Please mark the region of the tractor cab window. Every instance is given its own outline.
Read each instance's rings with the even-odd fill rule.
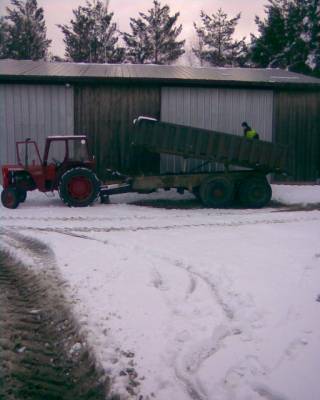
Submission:
[[[80,140],[70,140],[68,144],[69,154],[69,160],[72,161],[76,161],[83,162],[88,160],[88,153],[87,144],[86,140],[82,139]]]
[[[66,156],[66,141],[64,140],[54,140],[50,142],[50,146],[48,156],[48,163],[60,164],[61,163],[65,160]]]
[[[18,155],[18,159],[19,163],[25,167],[36,166],[42,165],[41,164],[41,160],[39,154],[38,149],[36,145],[33,141],[25,141],[27,142],[19,143],[17,145]]]

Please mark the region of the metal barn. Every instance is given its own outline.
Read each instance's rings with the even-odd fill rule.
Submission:
[[[183,124],[242,135],[241,122],[248,121],[259,133],[261,139],[290,145],[292,180],[313,181],[320,177],[320,80],[302,75],[275,69],[205,68],[195,68],[178,66],[134,65],[104,65],[0,60],[0,164],[14,160],[14,141],[27,137],[35,138],[42,147],[46,135],[69,134],[87,134],[97,161],[99,172],[102,177],[107,167],[132,173],[179,172],[183,163],[181,157],[161,156],[132,148],[130,141],[133,119],[140,115],[146,115],[168,122]],[[192,159],[187,166],[192,169],[198,161]]]

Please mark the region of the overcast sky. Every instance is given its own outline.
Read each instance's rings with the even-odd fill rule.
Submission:
[[[256,33],[256,26],[254,22],[255,15],[264,16],[264,5],[269,2],[266,0],[169,0],[162,0],[160,4],[168,4],[173,12],[179,11],[181,15],[179,20],[183,25],[183,31],[181,36],[188,39],[194,35],[193,25],[193,21],[199,21],[200,9],[204,10],[207,14],[211,14],[217,11],[220,6],[231,18],[239,12],[241,12],[241,18],[236,31],[236,36],[239,37],[245,36],[250,37],[250,32]],[[56,55],[63,56],[64,52],[63,36],[56,24],[61,24],[68,23],[72,17],[72,9],[85,4],[85,0],[38,0],[38,4],[44,8],[47,27],[47,34],[48,38],[52,39],[52,45],[51,52]],[[152,0],[110,0],[110,10],[114,12],[114,21],[117,22],[120,30],[124,31],[128,30],[130,17],[136,17],[139,11],[146,11],[152,6]],[[0,11],[2,16],[5,12],[5,7],[9,4],[9,0],[0,0]]]

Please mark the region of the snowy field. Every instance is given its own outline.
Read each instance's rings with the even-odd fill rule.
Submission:
[[[80,326],[101,365],[112,380],[112,389],[124,399],[191,400],[320,400],[320,207],[297,211],[291,207],[277,206],[259,210],[231,209],[222,210],[206,209],[194,203],[190,194],[179,196],[174,193],[163,192],[146,196],[133,194],[113,196],[109,205],[98,205],[84,209],[66,208],[57,198],[49,198],[34,192],[16,211],[0,207],[1,226],[0,235],[1,245],[42,273],[49,266],[35,258],[29,249],[17,244],[21,235],[37,239],[48,245],[55,254],[54,272],[59,275]],[[273,186],[274,200],[287,204],[301,204],[320,203],[320,186],[278,186]],[[159,207],[163,198],[171,199],[171,209],[151,207],[153,201]],[[132,204],[147,199],[147,206]]]

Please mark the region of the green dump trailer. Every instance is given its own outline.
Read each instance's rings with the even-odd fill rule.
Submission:
[[[163,122],[147,117],[139,117],[134,122],[134,127],[132,139],[132,145],[144,148],[150,151],[161,153],[183,156],[185,160],[189,158],[203,160],[204,163],[215,162],[224,164],[224,172],[198,172],[174,174],[162,174],[149,176],[143,175],[131,177],[123,187],[106,190],[105,194],[118,193],[122,191],[151,192],[160,188],[168,190],[175,187],[181,194],[185,190],[190,190],[205,206],[218,208],[231,206],[235,201],[246,207],[259,208],[268,204],[272,195],[271,187],[266,177],[270,173],[287,173],[288,147],[256,139],[250,140],[240,136],[181,125]],[[231,170],[229,166],[243,167],[244,169]]]

